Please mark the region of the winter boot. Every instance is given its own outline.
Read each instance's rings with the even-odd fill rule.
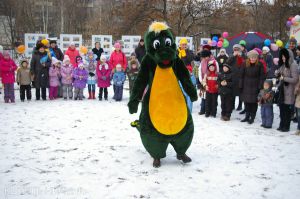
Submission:
[[[177,153],[177,158],[178,160],[182,160],[184,164],[185,163],[188,163],[192,161],[192,159],[185,154],[183,155],[178,155]]]
[[[238,106],[236,110],[239,111],[243,110],[242,109],[242,102],[240,100]]]
[[[92,99],[92,92],[89,92],[89,96],[88,99]]]
[[[153,167],[158,168],[161,166],[160,159],[154,159],[153,162]]]
[[[250,116],[250,118],[248,122],[249,124],[253,124],[255,119],[256,115],[255,113],[251,113]]]
[[[243,122],[248,122],[250,117],[250,114],[248,113],[246,113],[246,115],[244,119],[240,121]]]
[[[93,91],[92,94],[92,99],[96,99],[95,96],[95,91]]]

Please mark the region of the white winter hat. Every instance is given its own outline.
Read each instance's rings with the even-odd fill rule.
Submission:
[[[52,58],[52,64],[55,65],[59,63],[61,63],[57,58],[53,57]]]
[[[107,60],[107,59],[105,55],[101,55],[100,58],[101,61]]]
[[[68,55],[64,55],[63,63],[65,64],[68,60],[70,63],[70,59]]]
[[[261,49],[264,51],[269,52],[270,51],[269,47],[265,46]]]

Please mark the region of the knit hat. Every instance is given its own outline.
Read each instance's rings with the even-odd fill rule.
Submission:
[[[234,44],[233,47],[233,49],[237,48],[241,50],[242,48],[243,47],[239,44]]]
[[[132,52],[130,56],[135,56],[136,58],[136,53],[134,52]]]
[[[20,65],[21,67],[23,63],[26,62],[28,65],[29,63],[27,59],[23,59],[20,61]]]
[[[208,68],[211,66],[215,66],[216,68],[216,64],[214,60],[212,60],[208,62]]]
[[[118,42],[117,42],[114,44],[114,48],[121,48],[121,44]]]
[[[260,55],[262,55],[262,50],[258,48],[254,48],[253,50],[254,50]]]
[[[207,50],[203,50],[201,53],[201,57],[203,58],[206,57],[210,57],[211,55],[211,51]]]
[[[107,60],[106,56],[102,54],[100,57],[100,60],[102,61],[106,60],[105,61]]]
[[[230,71],[231,70],[231,66],[229,64],[225,63],[224,62],[223,67],[227,67]]]
[[[185,38],[181,38],[179,42],[179,44],[187,44],[188,42],[189,41]]]
[[[297,46],[297,40],[295,38],[291,38],[289,41],[289,43],[295,43]]]
[[[252,50],[248,52],[247,55],[248,58],[256,58],[260,55],[259,54],[256,50]]]
[[[206,49],[210,51],[211,50],[211,46],[206,44],[207,45],[205,45],[201,48]]]
[[[54,57],[52,57],[52,64],[55,65],[59,63],[61,64],[61,61]]]
[[[273,81],[271,79],[267,79],[263,82],[269,84],[270,88],[271,90],[273,86]]]
[[[63,63],[64,63],[65,65],[68,60],[70,63],[70,59],[68,55],[64,55]]]
[[[53,43],[57,44],[57,41],[55,40],[50,40],[50,45]]]
[[[265,46],[261,49],[264,51],[269,52],[270,51],[269,47]]]
[[[40,43],[37,43],[36,46],[36,50],[39,50],[41,48],[45,48],[44,44]]]
[[[84,65],[83,61],[79,61],[78,63],[78,67],[83,67],[84,69]]]
[[[71,46],[75,46],[75,44],[76,43],[72,42],[68,45]]]

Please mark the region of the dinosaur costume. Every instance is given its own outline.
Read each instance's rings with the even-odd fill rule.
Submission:
[[[128,106],[131,114],[136,113],[138,109],[138,105],[143,97],[142,108],[139,120],[131,125],[138,127],[143,145],[149,153],[154,158],[153,167],[160,167],[160,159],[165,157],[167,148],[170,143],[173,146],[177,154],[177,159],[181,160],[186,163],[192,160],[185,154],[191,143],[193,137],[194,127],[192,117],[187,107],[186,101],[180,86],[181,83],[183,89],[190,97],[192,101],[197,101],[197,92],[190,79],[190,75],[183,62],[177,55],[175,40],[169,28],[165,23],[159,22],[153,22],[150,26],[148,31],[145,35],[145,40],[146,54],[141,63],[141,67],[134,85]],[[144,90],[148,85],[147,91],[143,98]]]

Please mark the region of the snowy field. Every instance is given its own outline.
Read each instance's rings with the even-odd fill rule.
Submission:
[[[110,87],[109,94],[109,101],[88,100],[80,101],[36,101],[21,103],[19,99],[19,94],[16,90],[17,104],[3,104],[3,93],[0,102],[0,199],[110,199],[141,198],[166,199],[258,199],[262,198],[277,199],[300,199],[300,136],[295,136],[296,124],[292,123],[292,131],[288,133],[282,133],[275,130],[278,126],[278,110],[277,106],[273,129],[267,130],[260,127],[260,114],[253,125],[244,124],[240,123],[241,116],[234,112],[231,122],[224,122],[220,120],[220,106],[217,118],[207,118],[198,115],[200,101],[194,104],[193,116],[195,125],[195,134],[193,142],[187,154],[193,159],[192,163],[186,165],[176,160],[176,155],[172,147],[168,147],[167,158],[163,159],[161,168],[152,168],[152,160],[143,147],[137,131],[130,126],[130,122],[138,118],[138,114],[130,115],[126,106],[128,99],[128,90],[124,94],[124,101],[115,103],[112,99],[112,91]]]

